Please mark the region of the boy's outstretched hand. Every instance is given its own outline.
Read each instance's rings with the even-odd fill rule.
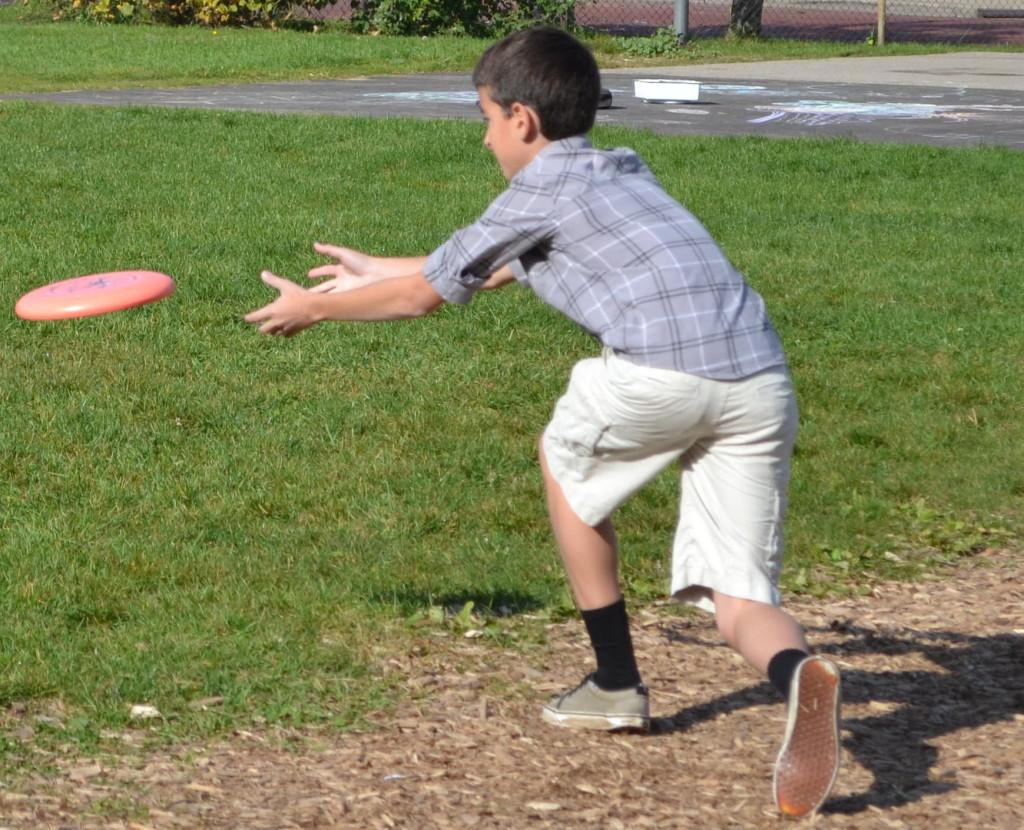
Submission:
[[[290,337],[324,320],[371,321],[410,319],[430,313],[444,303],[443,299],[426,279],[421,270],[427,257],[375,257],[347,248],[317,243],[313,246],[317,252],[333,258],[336,262],[311,269],[308,274],[311,279],[330,277],[310,290],[265,270],[261,275],[264,282],[281,293],[276,300],[244,317],[245,322],[258,324],[260,333]]]
[[[375,262],[376,258],[352,249],[317,242],[312,246],[316,252],[334,259],[334,263],[313,268],[308,273],[308,277],[312,279],[329,278],[310,289],[313,293],[330,293],[350,290],[366,285],[381,277],[376,273]]]
[[[259,324],[259,333],[290,337],[323,320],[315,313],[312,292],[287,279],[275,275],[268,271],[263,271],[260,276],[264,282],[281,293],[276,300],[244,317],[245,322]]]

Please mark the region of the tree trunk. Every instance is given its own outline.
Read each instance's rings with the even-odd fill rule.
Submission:
[[[761,35],[763,0],[732,0],[729,33],[732,37],[755,37]]]

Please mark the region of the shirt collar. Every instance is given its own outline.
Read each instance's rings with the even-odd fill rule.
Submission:
[[[532,160],[513,177],[512,181],[514,181],[539,165],[543,163],[543,159],[563,154],[568,154],[592,148],[592,146],[587,135],[575,135],[566,138],[554,141],[545,146]]]
[[[552,142],[541,151],[538,156],[552,152],[554,147],[561,151],[571,151],[591,148],[591,143],[586,135],[575,135]]]

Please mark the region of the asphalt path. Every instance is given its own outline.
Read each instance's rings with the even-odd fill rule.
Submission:
[[[639,71],[610,70],[603,73],[603,84],[613,92],[613,107],[599,111],[598,123],[636,127],[673,135],[749,135],[783,138],[847,137],[869,142],[917,143],[944,146],[997,145],[1024,150],[1024,52],[980,52],[891,58],[861,58],[669,67]],[[478,119],[477,99],[468,74],[428,74],[411,76],[386,76],[334,81],[268,83],[162,89],[79,91],[5,97],[68,104],[110,106],[146,106],[382,117]],[[700,82],[698,100],[682,102],[649,102],[635,96],[634,81],[645,79],[686,79]]]

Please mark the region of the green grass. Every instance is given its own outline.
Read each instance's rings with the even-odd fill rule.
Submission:
[[[448,37],[427,39],[361,36],[333,31],[316,33],[288,30],[173,28],[154,26],[102,26],[76,23],[32,24],[0,22],[0,42],[4,42],[3,71],[0,75],[0,92],[35,92],[59,90],[203,84],[254,81],[315,80],[404,72],[463,71],[471,67],[487,44],[477,39]],[[60,60],[41,60],[40,55],[60,55]]]
[[[17,5],[0,7],[0,93],[154,86],[174,86],[228,82],[312,80],[382,74],[469,71],[489,41],[464,37],[400,38],[354,35],[333,24],[318,33],[290,30],[175,28],[141,25],[100,25],[48,22],[38,3],[27,8]],[[863,44],[781,40],[730,41],[722,39],[694,41],[673,55],[651,58],[637,57],[626,52],[616,38],[596,35],[590,42],[603,67],[621,67],[773,59],[908,54],[949,51],[959,48],[948,44],[899,44],[880,49]]]
[[[534,444],[575,360],[594,351],[589,339],[521,289],[509,288],[425,320],[399,324],[322,326],[291,341],[260,338],[239,319],[271,296],[256,276],[263,267],[298,277],[317,261],[308,246],[315,238],[398,255],[425,252],[476,215],[503,185],[474,125],[130,109],[113,110],[0,103],[0,162],[8,183],[0,194],[0,300],[10,310],[22,292],[50,280],[124,267],[163,270],[177,278],[178,293],[155,305],[115,315],[54,324],[0,318],[4,357],[0,370],[0,703],[60,699],[76,717],[78,739],[88,744],[103,726],[123,724],[130,703],[150,702],[171,718],[163,728],[175,735],[260,721],[347,724],[390,699],[392,681],[370,671],[374,649],[398,648],[410,635],[402,621],[474,601],[479,608],[556,611],[568,602],[543,510]],[[671,191],[698,213],[767,300],[790,354],[804,415],[793,480],[787,588],[855,592],[874,579],[909,573],[1019,531],[1024,490],[1024,396],[1019,349],[1023,305],[1020,189],[1024,155],[1001,149],[950,150],[831,141],[671,138],[624,130],[599,130],[597,143],[636,145]],[[674,478],[666,474],[621,512],[620,529],[629,594],[642,599],[662,595],[677,494]],[[213,713],[194,712],[190,700],[224,697]],[[1,738],[0,749],[20,753],[18,739]]]

